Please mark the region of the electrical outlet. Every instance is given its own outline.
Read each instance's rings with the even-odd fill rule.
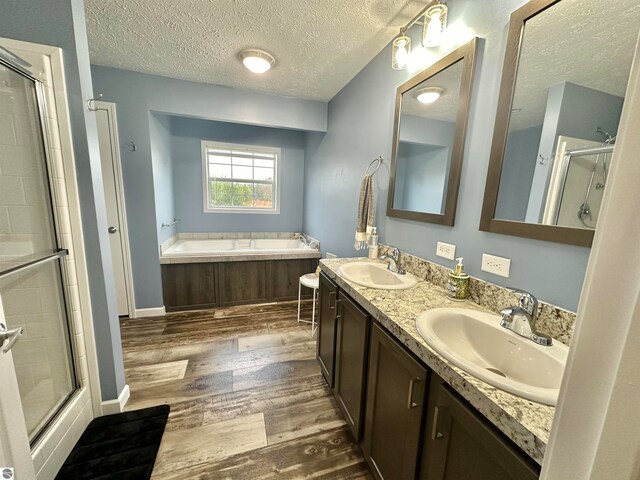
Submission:
[[[437,242],[436,255],[447,259],[454,260],[455,258],[455,253],[456,247],[455,245],[442,242]]]
[[[487,254],[483,254],[482,260],[482,264],[481,269],[484,271],[508,278],[510,273],[510,259]]]
[[[326,258],[328,259],[332,258],[336,258],[338,257],[334,254],[329,252],[326,252],[325,257]]]

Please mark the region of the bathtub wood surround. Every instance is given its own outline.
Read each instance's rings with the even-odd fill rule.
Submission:
[[[297,299],[299,276],[316,271],[318,263],[316,258],[305,259],[244,261],[162,264],[162,282],[165,308],[169,312],[184,310],[209,308],[256,303],[265,303]],[[312,297],[311,289],[303,289],[302,298],[307,299]]]
[[[347,427],[315,360],[315,343],[308,324],[297,324],[297,301],[273,305],[255,305],[167,315],[163,317],[128,319],[121,321],[123,348],[127,380],[132,389],[128,410],[164,403],[171,404],[171,411],[153,475],[154,480],[167,480],[191,478],[237,478],[248,479],[309,478],[322,472],[323,477],[338,480],[372,478],[358,447],[350,439]],[[310,302],[303,302],[303,316],[308,317],[311,312]]]

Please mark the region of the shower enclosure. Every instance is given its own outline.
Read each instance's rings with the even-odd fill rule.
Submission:
[[[550,225],[595,229],[598,217],[609,170],[611,166],[611,160],[614,149],[613,138],[603,144],[561,136],[558,139],[558,147],[550,182],[543,218],[543,223]]]
[[[1,344],[0,355],[12,355],[29,441],[32,447],[77,389],[78,385],[71,347],[68,276],[65,259],[68,251],[60,248],[62,233],[58,227],[53,199],[54,189],[49,172],[47,122],[43,85],[30,74],[27,67],[15,59],[9,61],[6,54],[0,51],[0,340]]]

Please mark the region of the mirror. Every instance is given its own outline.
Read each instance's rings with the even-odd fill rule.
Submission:
[[[468,111],[471,93],[476,44],[475,39],[446,56],[397,88],[393,146],[387,212],[388,216],[448,225],[454,225],[455,213],[463,154]]]
[[[609,170],[614,159],[615,142],[640,23],[640,7],[636,0],[533,0],[514,12],[511,18],[480,230],[585,246],[591,245]]]

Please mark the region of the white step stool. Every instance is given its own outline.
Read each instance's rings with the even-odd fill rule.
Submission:
[[[298,304],[298,314],[297,318],[298,322],[310,323],[312,324],[312,335],[314,335],[316,331],[315,317],[316,303],[316,293],[319,287],[319,278],[313,273],[303,275],[299,279]],[[303,285],[306,287],[313,289],[313,295],[312,318],[311,322],[307,320],[301,320],[300,316],[301,302],[301,289]]]

